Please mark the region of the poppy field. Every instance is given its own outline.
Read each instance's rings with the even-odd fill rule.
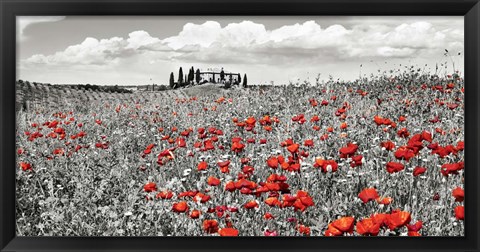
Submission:
[[[380,76],[349,82],[331,81],[309,85],[261,86],[228,89],[214,88],[212,92],[202,92],[202,86],[197,86],[198,94],[187,89],[122,94],[128,100],[107,92],[101,99],[71,103],[67,95],[54,104],[39,102],[37,106],[17,112],[16,235],[23,236],[464,236],[464,82],[458,75],[441,77],[409,72],[392,77]]]

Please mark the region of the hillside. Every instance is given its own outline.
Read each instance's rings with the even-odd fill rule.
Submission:
[[[38,83],[29,83],[31,82],[22,83],[16,82],[16,111],[19,111],[20,109],[29,110],[41,104],[46,108],[57,107],[62,105],[83,104],[93,101],[107,101],[120,100],[129,101],[148,100],[161,99],[165,97],[170,97],[183,98],[197,96],[197,97],[210,96],[224,96],[242,89],[241,87],[237,86],[227,89],[223,88],[223,85],[210,83],[200,85],[190,86],[173,90],[157,91],[145,91],[137,90],[130,93],[126,93],[97,90],[91,90],[87,89],[83,86],[67,86]]]

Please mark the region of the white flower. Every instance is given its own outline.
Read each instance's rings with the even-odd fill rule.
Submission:
[[[125,211],[124,216],[130,216],[134,214],[130,211],[126,212]]]

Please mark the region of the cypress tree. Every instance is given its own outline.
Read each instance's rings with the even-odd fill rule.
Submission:
[[[174,76],[173,72],[171,72],[170,77],[169,84],[171,88],[173,88],[175,84],[174,81]]]
[[[248,84],[247,83],[247,76],[248,75],[244,74],[243,83],[243,87],[246,88]]]
[[[200,74],[200,70],[198,69],[197,68],[195,75],[196,82],[197,84],[200,83],[201,78]]]
[[[189,71],[189,73],[188,77],[189,83],[193,83],[193,82],[195,78],[195,71],[193,67],[193,65]]]
[[[183,76],[184,78],[182,67],[180,67],[179,72],[178,83],[180,86],[183,82]]]

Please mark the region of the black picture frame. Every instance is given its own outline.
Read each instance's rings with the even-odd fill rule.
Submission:
[[[215,0],[75,0],[66,1],[56,0],[0,0],[1,24],[0,102],[0,226],[0,251],[263,251],[389,251],[479,251],[479,230],[480,224],[478,216],[480,197],[478,192],[480,179],[478,169],[480,169],[479,135],[480,79],[479,74],[480,64],[480,4],[478,0],[299,0],[233,0],[229,1]],[[218,237],[86,237],[71,238],[53,237],[15,237],[15,124],[16,36],[15,17],[23,15],[195,15],[381,15],[460,15],[465,17],[465,154],[466,169],[465,184],[466,197],[465,204],[466,210],[465,237],[340,237],[336,238],[324,237],[238,237],[234,238]]]

